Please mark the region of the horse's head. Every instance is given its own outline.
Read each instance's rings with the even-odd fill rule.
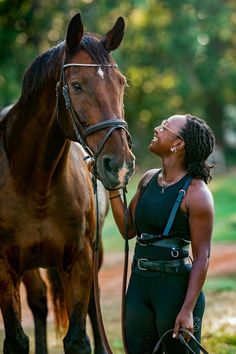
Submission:
[[[126,83],[125,77],[121,74],[110,54],[114,50],[120,45],[123,37],[125,24],[123,18],[119,17],[113,28],[102,38],[89,33],[84,35],[83,26],[80,15],[76,14],[72,19],[68,28],[65,45],[65,59],[60,82],[57,87],[58,103],[58,120],[63,133],[71,140],[80,142],[83,146],[95,158],[94,171],[106,187],[111,189],[120,188],[126,185],[134,170],[134,156],[131,151],[131,141],[124,118],[123,96]]]

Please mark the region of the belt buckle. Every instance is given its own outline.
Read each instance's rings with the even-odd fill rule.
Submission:
[[[143,232],[140,236],[141,241],[140,239],[139,241],[137,237],[137,242],[138,242],[140,246],[146,246],[149,244],[147,243],[142,243],[141,239],[142,240],[145,241],[144,237],[143,236]]]
[[[147,269],[141,267],[140,262],[141,261],[148,261],[148,259],[142,258],[140,258],[139,260],[138,258],[137,265],[140,270],[144,270],[147,271]]]

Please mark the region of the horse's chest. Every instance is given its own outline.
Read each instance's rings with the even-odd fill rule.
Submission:
[[[56,267],[60,266],[65,258],[71,257],[74,252],[82,247],[84,234],[81,234],[80,230],[77,228],[76,232],[67,226],[67,228],[61,224],[55,222],[55,220],[50,218],[46,218],[40,221],[23,217],[21,221],[15,229],[5,235],[5,240],[1,239],[2,249],[0,250],[0,254],[4,255],[12,267],[19,272],[21,271],[38,267]]]
[[[27,204],[25,199],[21,200],[15,197],[13,202],[8,201],[0,211],[0,255],[7,256],[9,262],[15,269],[22,270],[38,267],[52,267],[62,263],[66,252],[68,253],[67,257],[71,257],[70,253],[82,246],[86,231],[86,218],[82,217],[81,213],[76,209],[69,207],[54,208],[51,203],[48,207],[41,208],[32,204]]]

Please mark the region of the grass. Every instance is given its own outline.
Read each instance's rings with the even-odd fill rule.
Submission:
[[[236,306],[235,285],[230,289],[232,290],[223,291],[221,286],[220,291],[216,280],[213,287],[210,291],[206,289],[206,298],[207,304],[204,318],[203,327],[203,335],[202,340],[203,344],[208,350],[210,354],[236,354]],[[228,288],[228,279],[223,277],[217,280],[223,279],[221,280]]]
[[[228,175],[216,178],[214,182],[210,185],[214,197],[215,205],[215,221],[213,239],[214,242],[236,242],[236,188],[235,184],[236,178],[236,170]]]
[[[211,293],[216,292],[220,293],[219,292],[231,291],[230,292],[234,291],[236,294],[236,282],[235,273],[234,275],[230,275],[213,277],[208,277],[206,282],[204,288],[205,291]]]

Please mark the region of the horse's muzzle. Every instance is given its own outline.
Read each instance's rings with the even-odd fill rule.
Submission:
[[[135,164],[135,158],[132,152],[129,161],[123,161],[122,163],[118,161],[114,158],[109,156],[104,156],[101,160],[97,167],[98,167],[97,172],[98,177],[107,189],[117,189],[125,187],[128,183],[130,178],[134,172]]]

